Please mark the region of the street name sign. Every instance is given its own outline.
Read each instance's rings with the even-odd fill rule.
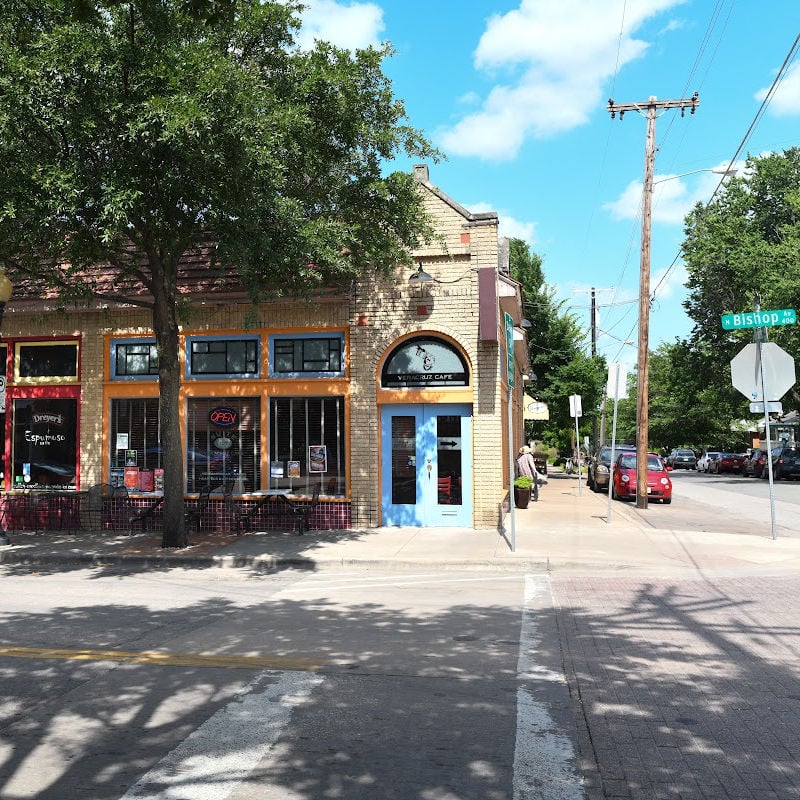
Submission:
[[[723,315],[721,319],[723,329],[728,330],[779,326],[781,325],[796,324],[796,311],[791,309],[744,312]]]

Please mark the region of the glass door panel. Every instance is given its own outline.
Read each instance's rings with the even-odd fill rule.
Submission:
[[[405,405],[385,407],[382,412],[382,518],[385,525],[468,527],[472,525],[471,407],[466,405]]]

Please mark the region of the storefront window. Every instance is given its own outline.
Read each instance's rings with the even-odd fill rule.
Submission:
[[[220,486],[230,486],[235,494],[261,489],[260,398],[203,398],[189,400],[187,420],[188,445],[187,452],[187,491],[198,492],[207,484],[216,489]]]
[[[111,401],[111,469],[110,482],[114,485],[123,485],[127,468],[129,489],[139,489],[143,483],[148,490],[151,483],[155,489],[155,470],[162,468],[162,458],[159,431],[159,402],[157,398],[143,398],[141,399],[116,399]],[[140,477],[133,481],[136,474],[133,470],[139,470]],[[141,476],[141,472],[145,473],[143,482]]]
[[[15,361],[15,381],[23,383],[68,383],[78,381],[78,342],[52,343],[28,342],[16,344]]]
[[[419,388],[469,385],[469,374],[467,364],[462,354],[449,342],[431,336],[420,336],[402,342],[390,355],[387,359],[382,370],[381,383],[384,388]]]
[[[14,399],[13,405],[12,454],[12,488],[51,488],[76,489],[78,400],[70,398]]]
[[[338,376],[343,374],[343,336],[339,334],[330,336],[316,334],[291,336],[278,335],[270,337],[270,354],[271,374],[275,377],[295,377]]]
[[[346,466],[344,440],[344,397],[281,397],[270,399],[270,466],[269,489],[288,489],[295,493],[310,494],[315,484],[319,485],[323,494],[331,496],[344,496],[346,484]]]
[[[187,375],[198,377],[207,377],[232,376],[243,377],[247,376],[256,377],[259,372],[259,337],[233,338],[191,338],[187,340]]]
[[[112,353],[111,362],[112,378],[128,378],[155,377],[158,373],[158,359],[156,343],[152,340],[120,340],[112,342]]]

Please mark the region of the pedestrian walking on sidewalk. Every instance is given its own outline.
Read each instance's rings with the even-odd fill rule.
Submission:
[[[536,468],[535,462],[529,446],[522,446],[519,451],[519,455],[517,461],[517,467],[520,476],[526,476],[532,479],[531,501],[538,501],[540,476]]]

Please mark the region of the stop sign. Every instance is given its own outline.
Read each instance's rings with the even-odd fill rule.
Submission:
[[[776,344],[771,342],[765,342],[760,345],[764,377],[768,402],[778,400],[794,385],[796,380],[794,359]],[[763,391],[761,373],[762,366],[759,361],[758,344],[750,342],[730,361],[732,385],[750,400],[760,402],[765,400]]]

